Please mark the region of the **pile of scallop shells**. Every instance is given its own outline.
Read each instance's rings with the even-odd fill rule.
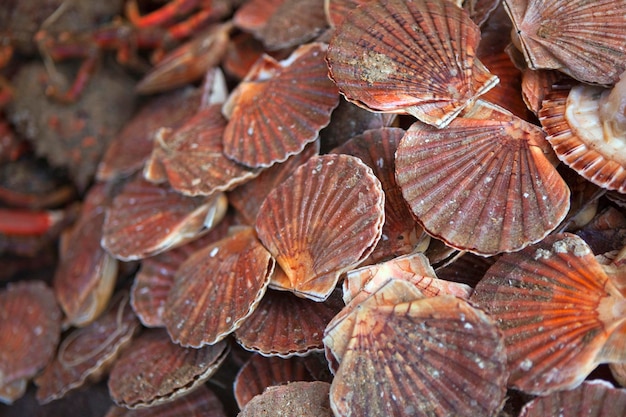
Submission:
[[[64,236],[52,290],[41,283],[13,283],[0,292],[0,399],[7,403],[19,400],[34,377],[37,402],[47,404],[86,384],[105,378],[114,404],[105,416],[229,415],[212,389],[230,375],[240,416],[624,416],[626,404],[626,348],[626,75],[626,0],[534,0],[406,0],[332,1],[249,0],[234,11],[220,64],[209,69],[201,88],[188,87],[151,99],[120,134],[101,163],[77,222]],[[138,128],[154,118],[165,102],[184,110],[173,116],[136,139]],[[129,281],[120,277],[137,266]]]

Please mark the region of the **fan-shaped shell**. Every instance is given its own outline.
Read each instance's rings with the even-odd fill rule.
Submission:
[[[279,62],[267,55],[263,56],[250,71],[246,77],[231,94],[223,109],[229,120],[224,133],[224,153],[230,158],[249,167],[269,166],[276,162],[282,162],[289,156],[300,152],[306,144],[315,140],[321,128],[329,124],[331,111],[338,105],[337,87],[327,77],[328,69],[323,58],[327,48],[323,43],[312,43],[300,47],[287,59]]]
[[[61,312],[56,302],[54,294],[42,281],[11,283],[0,292],[0,402],[11,404],[15,400],[21,397],[25,393],[28,381],[46,365],[54,354],[61,332]]]
[[[315,303],[310,300],[297,297],[288,292],[278,291],[269,291],[261,301],[257,309],[242,325],[235,333],[237,340],[245,349],[257,352],[266,356],[278,356],[286,358],[296,355],[304,355],[323,348],[322,340],[323,330],[331,319],[338,313],[343,306],[339,291],[335,291],[324,303]]]
[[[346,307],[348,314],[331,322],[325,332],[325,343],[339,363],[330,391],[331,406],[336,416],[420,416],[443,415],[466,416],[494,416],[503,405],[506,377],[504,347],[501,336],[492,320],[485,314],[452,295],[403,301],[396,296],[407,292],[412,284],[403,281],[391,280],[372,295],[355,306],[356,299]],[[351,322],[352,326],[343,326],[341,322]],[[336,344],[336,340],[347,339]]]
[[[253,398],[241,411],[238,415],[240,417],[270,417],[280,415],[288,416],[311,417],[333,417],[329,404],[328,393],[330,385],[326,382],[315,381],[313,382],[305,382],[301,381],[268,388],[264,393]]]
[[[524,1],[504,0],[504,5],[514,25],[513,41],[517,43],[531,69],[558,69],[581,81],[610,85],[618,81],[619,76],[626,68],[626,33],[623,29],[626,24],[626,1],[600,0],[591,2],[584,0],[528,0]]]
[[[221,220],[225,214],[227,203],[224,195],[219,193],[210,197],[186,197],[167,186],[154,185],[139,177],[126,184],[122,192],[114,198],[112,206],[107,210],[103,229],[102,246],[114,256],[122,260],[134,260],[157,254],[173,247],[179,246],[195,238],[200,234],[207,231]]]
[[[252,314],[266,290],[274,267],[274,261],[257,239],[253,229],[247,226],[238,232],[193,254],[178,268],[174,282],[167,299],[163,320],[171,339],[175,342],[184,346],[199,347],[220,341],[240,326],[245,318]]]
[[[477,118],[465,117],[456,119],[447,129],[440,131],[420,123],[413,124],[404,137],[398,149],[396,159],[396,177],[405,199],[426,231],[455,248],[485,255],[518,250],[529,244],[540,240],[557,227],[569,210],[569,189],[543,153],[549,150],[540,129],[504,111],[495,109],[488,119],[481,114]]]
[[[34,381],[38,386],[36,398],[41,405],[62,397],[69,391],[82,385],[89,378],[93,380],[97,379],[106,372],[121,350],[129,343],[139,324],[130,306],[128,293],[124,292],[117,295],[112,301],[107,311],[96,320],[86,327],[75,330],[68,334],[62,342],[54,359]]]
[[[600,362],[615,360],[614,355],[624,355],[614,349],[605,349],[612,333],[623,327],[626,317],[619,314],[626,304],[623,296],[610,282],[606,274],[585,242],[577,236],[569,234],[551,235],[540,243],[516,253],[503,255],[488,271],[476,288],[470,299],[494,318],[504,335],[510,374],[509,384],[522,391],[542,395],[561,389],[569,389],[578,385]]]
[[[323,6],[324,0],[284,0],[275,10],[257,34],[258,38],[262,40],[267,49],[271,51],[298,46],[312,40],[328,27]]]
[[[345,155],[325,155],[312,158],[305,164],[298,168],[292,176],[276,188],[268,195],[259,212],[256,224],[256,230],[263,245],[269,250],[288,277],[288,285],[285,289],[302,296],[322,301],[332,292],[339,278],[340,274],[355,267],[372,252],[381,235],[384,221],[384,194],[380,183],[371,170],[356,157]]]
[[[497,79],[474,57],[480,37],[480,31],[465,12],[450,1],[444,0],[431,0],[408,2],[401,0],[367,2],[356,9],[338,26],[329,46],[327,56],[331,77],[337,84],[341,93],[350,101],[375,111],[409,113],[424,122],[440,128],[445,127],[465,107],[478,96],[497,84]]]
[[[626,390],[614,388],[610,383],[600,380],[584,381],[579,387],[571,390],[555,392],[549,395],[536,398],[525,405],[518,417],[542,417],[551,416],[574,417],[622,417],[626,408]]]
[[[185,348],[172,343],[164,330],[156,329],[150,329],[140,335],[115,363],[109,377],[108,384],[111,397],[116,404],[128,408],[139,408],[148,407],[172,401],[199,386],[212,376],[227,356],[229,350],[227,344],[222,342],[199,349]]]

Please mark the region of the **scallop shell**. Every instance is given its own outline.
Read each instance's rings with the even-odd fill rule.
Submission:
[[[285,60],[279,62],[267,55],[263,56],[250,71],[246,77],[231,94],[223,109],[230,120],[224,132],[224,153],[230,158],[249,167],[269,166],[276,162],[282,162],[289,156],[300,152],[306,144],[315,140],[320,130],[329,123],[332,110],[338,105],[338,96],[337,89],[327,75],[328,69],[323,57],[327,47],[320,43],[312,43],[298,48]]]
[[[584,381],[578,388],[566,391],[556,392],[550,395],[536,398],[524,406],[519,417],[539,417],[552,416],[575,417],[622,417],[626,408],[626,390],[614,388],[610,383],[600,380]]]
[[[342,273],[355,267],[368,257],[380,238],[384,221],[384,194],[380,183],[371,170],[356,157],[345,155],[325,155],[311,158],[308,162],[297,169],[293,175],[277,187],[268,195],[259,212],[256,224],[256,230],[263,245],[269,250],[288,277],[288,286],[284,288],[300,296],[323,301],[332,291]]]
[[[233,22],[237,27],[246,32],[252,33],[259,37],[261,32],[268,21],[285,0],[251,0],[244,3],[238,8],[233,17]]]
[[[316,382],[293,382],[286,385],[276,386],[268,388],[264,393],[253,398],[241,411],[237,417],[261,417],[284,416],[315,417],[332,417],[333,415],[330,409],[328,395],[330,385],[326,382],[314,381]]]
[[[474,119],[470,113],[465,117],[456,119],[447,129],[440,131],[420,123],[413,124],[404,137],[398,149],[396,159],[396,178],[405,198],[418,220],[427,232],[455,248],[485,255],[519,250],[529,244],[541,240],[563,220],[569,209],[569,189],[544,154],[549,152],[541,130],[509,113],[491,106],[492,111],[488,118],[481,114]]]
[[[217,343],[235,330],[243,323],[244,319],[252,314],[266,290],[275,264],[271,256],[261,245],[251,227],[246,227],[238,232],[193,254],[177,270],[173,286],[169,292],[163,316],[163,321],[172,340],[182,346],[197,347]]]
[[[626,68],[626,33],[623,29],[626,25],[626,1],[598,0],[590,3],[586,0],[530,0],[522,1],[504,0],[504,6],[514,24],[513,41],[517,43],[531,69],[557,69],[581,81],[608,85],[617,82],[619,76]]]
[[[424,231],[414,219],[395,180],[395,153],[405,131],[399,128],[382,128],[363,132],[332,151],[334,153],[348,154],[357,157],[370,167],[381,182],[385,196],[385,222],[383,226],[382,236],[367,262],[374,263],[413,252],[423,240]]]
[[[614,379],[618,382],[621,387],[626,387],[626,363],[610,363],[609,366],[612,375]]]
[[[222,136],[227,122],[221,113],[221,104],[213,104],[199,111],[177,130],[160,129],[155,136],[153,153],[144,170],[144,178],[150,181],[159,182],[160,177],[154,175],[152,168],[154,163],[158,166],[157,173],[162,171],[170,185],[173,189],[187,196],[212,195],[217,192],[230,190],[240,184],[250,180],[259,174],[260,170],[247,167],[226,158],[223,152]]]
[[[313,40],[328,27],[323,6],[324,0],[284,0],[277,8],[256,34],[262,41],[269,51],[294,47]]]
[[[101,245],[114,256],[122,261],[135,260],[154,255],[192,240],[207,231],[222,219],[226,210],[226,200],[224,194],[217,194],[209,198],[184,196],[167,186],[154,185],[139,177],[126,184],[122,192],[114,198],[112,206],[107,210],[104,224]]]
[[[250,34],[242,32],[231,36],[228,47],[222,62],[222,66],[225,73],[238,80],[244,79],[257,60],[261,57],[264,52],[263,45]],[[253,3],[251,2],[246,2],[245,5]],[[244,6],[243,5],[237,10],[241,10]]]
[[[621,115],[609,120],[602,120],[602,106],[607,104],[607,96],[610,90],[595,86],[578,85],[569,90],[560,88],[547,96],[539,113],[541,123],[547,133],[547,139],[560,159],[586,179],[605,189],[626,193],[626,132],[612,129],[611,123],[625,117]],[[624,92],[622,96],[626,94],[626,78],[619,84]]]
[[[148,408],[128,410],[127,408],[112,406],[104,417],[177,417],[181,416],[194,417],[228,417],[222,404],[217,396],[205,385],[202,385],[190,393],[178,398],[171,402],[164,404]]]
[[[29,379],[36,375],[50,360],[54,354],[61,332],[61,312],[56,302],[54,294],[42,281],[11,283],[0,292],[0,402],[9,404],[24,395]]]
[[[40,404],[45,404],[62,397],[69,391],[83,385],[89,377],[92,381],[98,379],[109,367],[123,348],[128,345],[133,335],[140,326],[130,306],[128,293],[120,293],[112,301],[107,311],[95,321],[88,326],[75,330],[68,334],[62,342],[55,358],[35,380],[38,387],[36,398]]]
[[[339,26],[330,42],[327,55],[331,76],[345,97],[356,104],[375,111],[408,113],[429,124],[443,129],[466,106],[497,83],[497,77],[491,75],[474,55],[480,38],[479,28],[471,20],[466,12],[447,0],[430,0],[411,2],[400,0],[367,2],[353,11],[348,19]]]
[[[446,265],[436,268],[436,272],[438,277],[444,280],[467,284],[471,287],[474,288],[487,271],[497,260],[497,256],[487,258],[469,253],[465,253],[454,261]]]
[[[471,296],[471,301],[487,311],[497,322],[504,335],[510,374],[509,385],[525,392],[542,395],[563,389],[570,389],[580,384],[599,363],[614,360],[625,354],[614,349],[610,342],[612,333],[622,337],[625,319],[619,312],[626,304],[623,295],[612,285],[603,268],[595,259],[588,245],[577,236],[569,234],[551,235],[538,244],[516,253],[503,255],[487,272]]]
[[[340,310],[343,306],[339,293],[337,289],[324,303],[318,303],[297,297],[288,292],[278,291],[269,291],[261,301],[257,309],[242,325],[235,333],[238,343],[246,349],[257,352],[265,356],[276,356],[287,358],[296,355],[304,355],[323,348],[322,340],[323,330],[328,323]]]
[[[223,342],[200,349],[184,348],[172,343],[164,330],[156,329],[150,329],[140,335],[115,363],[109,377],[108,384],[111,397],[116,404],[130,409],[149,407],[172,401],[200,386],[215,373],[228,354],[228,345]]]
[[[396,297],[409,298],[402,295],[412,284],[392,279],[356,307],[353,302],[345,309],[350,311],[347,315],[330,323],[325,332],[325,343],[339,362],[330,390],[331,406],[336,416],[419,416],[442,415],[467,416],[495,416],[504,403],[506,377],[504,346],[496,326],[490,318],[464,301],[452,296],[443,296],[402,301]],[[352,326],[343,326],[342,321],[352,322]],[[334,343],[346,337],[347,342]]]
[[[330,23],[331,27],[336,27],[340,25],[350,12],[360,5],[366,2],[365,0],[324,0],[324,9],[326,16],[328,22]]]

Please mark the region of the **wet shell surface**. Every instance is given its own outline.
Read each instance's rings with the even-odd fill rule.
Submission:
[[[171,289],[166,302],[163,320],[171,339],[182,346],[197,347],[216,343],[238,328],[242,323],[254,310],[265,293],[275,264],[269,253],[260,243],[251,227],[247,227],[238,232],[194,253],[178,269]]]
[[[221,104],[214,104],[198,112],[177,130],[163,129],[159,130],[155,136],[154,150],[144,170],[144,176],[148,181],[160,182],[161,178],[155,174],[162,171],[172,188],[187,196],[211,195],[217,192],[229,190],[259,174],[259,170],[246,167],[227,158],[223,152],[222,136],[227,122],[221,114]],[[154,170],[153,164],[159,168]]]
[[[280,291],[268,291],[256,310],[242,325],[235,333],[238,343],[246,349],[257,352],[265,356],[276,356],[287,358],[296,355],[305,355],[313,351],[320,351],[323,347],[322,339],[323,335],[323,330],[330,321],[341,309],[343,305],[339,291],[335,290],[326,301],[319,303],[298,297],[288,292]]]
[[[61,311],[56,302],[53,291],[42,282],[38,281],[11,283],[0,292],[0,402],[9,404],[23,396],[26,390],[28,381],[40,371],[49,362],[53,355],[59,340],[61,331]]]
[[[551,416],[574,417],[622,417],[626,408],[626,390],[614,388],[610,383],[602,380],[584,381],[580,386],[574,389],[565,391],[559,391],[552,394],[534,399],[523,407],[519,417],[542,417]]]
[[[474,57],[480,37],[479,28],[471,20],[467,13],[448,0],[430,0],[410,2],[399,0],[367,2],[356,9],[338,26],[329,46],[327,56],[331,76],[341,92],[348,100],[374,111],[408,113],[427,123],[440,128],[445,127],[465,107],[478,96],[495,85],[498,80]]]
[[[260,240],[274,257],[288,278],[284,288],[300,296],[320,301],[326,299],[330,295],[342,273],[359,265],[372,251],[380,238],[384,221],[384,194],[380,183],[369,167],[355,157],[344,155],[326,155],[311,158],[308,162],[297,169],[293,175],[273,190],[267,197],[258,214],[256,228]]]
[[[506,389],[506,360],[503,342],[495,324],[487,316],[464,301],[452,296],[425,298],[411,290],[410,283],[391,279],[365,300],[354,300],[345,309],[349,313],[332,321],[326,329],[324,341],[329,355],[339,362],[330,391],[331,405],[335,416],[420,416],[443,415],[466,416],[495,416],[502,406]]]
[[[418,220],[429,234],[442,240],[454,248],[484,255],[515,251],[540,240],[559,225],[568,212],[570,192],[566,184],[545,156],[550,150],[540,129],[505,111],[492,107],[485,107],[493,110],[486,119],[482,112],[474,118],[470,115],[456,119],[446,130],[438,130],[418,122],[412,125],[401,142],[396,155],[396,178],[405,198]]]
[[[125,185],[124,190],[114,198],[112,205],[107,211],[103,229],[102,246],[118,259],[127,261],[148,257],[188,242],[220,221],[225,214],[226,204],[224,195],[220,194],[210,197],[187,197],[164,185],[155,185],[138,177]]]
[[[241,411],[237,417],[262,417],[285,416],[314,417],[332,417],[333,414],[329,405],[329,399],[328,394],[330,385],[326,382],[315,381],[313,382],[294,382],[284,385],[276,386],[268,388],[264,393],[253,398]]]
[[[223,109],[229,121],[224,132],[224,153],[233,160],[251,167],[266,167],[278,162],[285,161],[289,156],[301,152],[306,144],[315,140],[320,130],[329,123],[332,110],[338,105],[339,97],[336,86],[327,78],[328,69],[323,58],[327,48],[325,44],[313,43],[299,47],[286,59],[279,62],[266,54],[258,61],[245,78],[231,94]]]
[[[62,342],[54,359],[34,381],[38,386],[37,399],[40,404],[45,404],[62,397],[69,391],[83,385],[88,378],[95,380],[108,370],[109,365],[113,362],[122,348],[128,345],[139,324],[130,306],[128,293],[124,292],[117,295],[113,300],[108,310],[94,322],[83,328],[74,330],[66,336]]]
[[[156,329],[151,329],[144,332],[134,340],[132,344],[115,363],[108,380],[109,391],[112,399],[117,405],[132,409],[137,408],[149,407],[172,401],[198,387],[214,374],[228,354],[228,345],[223,342],[200,349],[185,348],[172,343],[164,330]]]
[[[619,337],[623,338],[626,317],[621,313],[626,305],[623,295],[612,285],[603,268],[596,260],[587,244],[579,237],[569,234],[556,234],[548,237],[540,243],[516,253],[503,255],[487,272],[485,276],[476,287],[470,299],[478,306],[488,312],[496,321],[504,336],[510,374],[509,385],[524,392],[541,395],[545,395],[558,390],[575,388],[600,363],[623,359],[623,342],[620,349]],[[611,334],[617,335],[611,340]]]
[[[626,1],[600,0],[591,2],[584,0],[528,0],[524,1],[504,0],[504,6],[514,24],[513,41],[523,53],[530,69],[557,69],[581,81],[609,85],[617,82],[619,76],[626,68],[626,33],[623,29],[626,25]]]

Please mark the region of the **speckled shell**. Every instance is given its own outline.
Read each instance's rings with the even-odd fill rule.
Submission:
[[[483,255],[515,251],[541,239],[558,226],[569,210],[569,189],[544,154],[550,152],[541,130],[503,110],[489,106],[493,111],[487,118],[482,114],[455,119],[447,129],[440,131],[420,123],[414,123],[404,136],[396,154],[396,177],[403,194],[413,212],[426,231],[455,248]]]
[[[542,417],[551,416],[574,417],[622,417],[626,408],[626,390],[614,388],[610,383],[602,380],[584,381],[579,387],[571,390],[556,392],[550,395],[536,398],[525,405],[518,417]]]
[[[257,176],[261,171],[244,166],[229,159],[223,153],[222,136],[227,122],[221,113],[221,104],[214,104],[199,111],[177,130],[163,129],[159,130],[155,136],[153,152],[144,169],[144,179],[155,182],[160,182],[161,178],[158,173],[163,172],[171,187],[184,195],[193,196],[204,195],[208,196],[220,191],[226,191]],[[158,169],[152,169],[152,165],[157,165]]]
[[[168,403],[148,408],[138,409],[129,409],[122,407],[112,406],[104,417],[178,417],[182,416],[189,417],[228,417],[222,404],[217,396],[205,385],[201,385],[195,390]]]
[[[251,227],[246,227],[236,233],[198,251],[188,258],[178,269],[166,302],[163,321],[172,340],[182,346],[197,347],[216,343],[238,328],[248,316],[252,314],[267,289],[275,264],[271,256],[260,243]]]
[[[112,301],[107,311],[90,325],[83,328],[74,330],[66,336],[60,345],[56,357],[35,380],[38,387],[36,398],[40,404],[45,404],[62,397],[69,391],[83,385],[89,377],[93,382],[106,372],[121,350],[130,342],[133,335],[139,327],[139,323],[129,304],[129,297],[127,291],[118,294]]]
[[[235,333],[237,340],[245,349],[257,352],[265,356],[276,356],[287,358],[296,355],[304,355],[314,351],[320,351],[323,347],[322,341],[323,330],[328,323],[343,307],[339,291],[335,290],[324,303],[318,303],[305,299],[297,297],[288,292],[278,291],[268,291],[256,310],[242,325]]]
[[[620,305],[626,305],[624,298],[613,285],[585,242],[577,236],[569,234],[556,234],[548,237],[540,243],[516,253],[503,255],[487,272],[476,288],[470,299],[494,318],[504,335],[510,374],[509,385],[525,392],[541,395],[577,386],[600,362],[616,360],[615,355],[625,355],[607,345],[612,333],[624,331],[626,317],[620,317]]]
[[[557,69],[581,81],[610,85],[615,83],[626,68],[626,31],[623,30],[626,25],[626,1],[598,0],[591,2],[584,0],[504,0],[504,5],[514,24],[513,41],[517,43],[531,69]]]
[[[115,363],[108,380],[109,391],[114,402],[118,405],[128,408],[138,408],[149,407],[172,401],[198,387],[214,374],[228,354],[228,345],[223,342],[200,349],[184,348],[172,343],[164,330],[156,329],[151,329],[144,332],[134,340],[132,344]]]
[[[277,8],[268,19],[266,23],[256,34],[262,41],[269,51],[293,47],[303,44],[312,40],[328,27],[323,6],[324,0],[284,0]]]
[[[615,190],[626,195],[626,138],[623,134],[614,136],[610,130],[604,128],[599,114],[603,99],[610,91],[601,87],[580,85],[572,88],[556,89],[546,97],[539,113],[540,121],[547,134],[547,139],[554,149],[559,159],[577,172],[586,179],[599,186],[609,190]]]
[[[126,184],[120,194],[115,197],[111,207],[107,209],[103,230],[101,245],[116,258],[127,261],[151,256],[190,241],[207,231],[222,219],[226,210],[226,200],[224,195],[219,193],[210,197],[186,197],[166,186],[152,184],[138,177]]]
[[[506,359],[501,336],[492,320],[484,313],[472,307],[468,303],[453,296],[422,298],[409,295],[413,284],[392,279],[363,301],[356,299],[346,307],[348,314],[339,316],[326,328],[324,341],[329,355],[339,362],[330,390],[331,406],[336,416],[430,416],[434,415],[465,416],[495,416],[502,406],[506,389]]]
[[[282,415],[287,416],[312,417],[332,417],[333,415],[329,405],[328,393],[330,385],[326,382],[315,381],[313,382],[294,382],[284,385],[276,386],[268,388],[264,393],[253,398],[241,411],[237,417],[270,417]]]
[[[308,162],[297,169],[293,175],[273,190],[266,198],[257,216],[256,229],[260,240],[275,258],[288,278],[284,289],[315,300],[323,300],[330,295],[342,273],[359,265],[372,251],[380,238],[384,221],[384,194],[380,183],[369,167],[355,157],[344,155],[325,155],[311,158]]]
[[[470,102],[496,84],[498,80],[474,57],[480,37],[479,28],[471,20],[466,12],[448,0],[431,0],[408,2],[401,0],[367,2],[353,11],[350,18],[337,27],[336,32],[330,42],[327,55],[331,77],[337,84],[341,93],[350,101],[374,111],[409,113],[424,122],[440,128],[444,127]]]
[[[41,281],[25,281],[17,283],[10,283],[0,293],[0,402],[10,404],[25,393],[28,381],[40,371],[51,359],[59,341],[61,330],[61,312],[56,302],[53,291]]]
[[[339,97],[336,86],[327,77],[328,69],[323,59],[327,48],[325,44],[313,43],[299,47],[286,59],[279,62],[267,55],[263,55],[246,77],[231,94],[223,109],[224,114],[230,119],[224,133],[224,153],[230,158],[238,162],[251,167],[269,166],[276,162],[282,162],[292,155],[300,152],[306,144],[315,140],[320,130],[329,123],[332,110],[338,105]]]
[[[395,180],[395,153],[405,131],[399,128],[382,128],[362,132],[331,152],[356,156],[372,169],[375,175],[381,182],[385,196],[385,222],[383,226],[382,236],[368,260],[370,264],[413,252],[422,241],[424,233],[422,228],[414,219]]]

